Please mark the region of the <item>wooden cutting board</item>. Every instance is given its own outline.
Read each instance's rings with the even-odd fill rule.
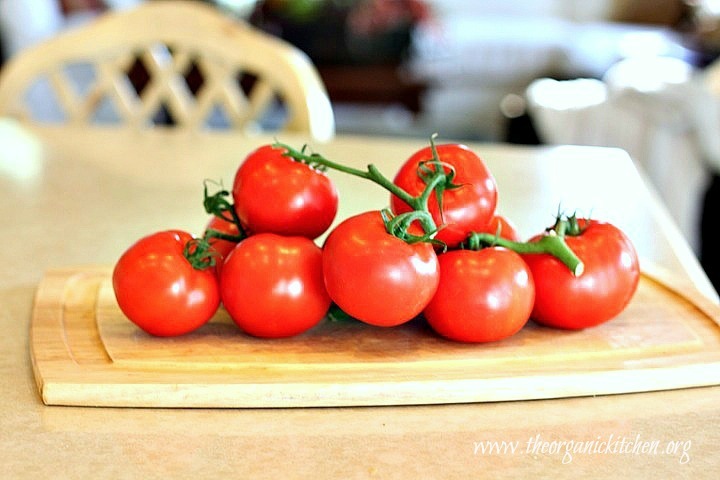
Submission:
[[[32,363],[41,399],[49,405],[148,407],[289,407],[434,404],[551,398],[661,390],[720,384],[720,307],[693,290],[670,285],[663,275],[644,273],[633,301],[621,315],[606,324],[583,331],[569,332],[546,328],[530,323],[516,336],[494,344],[466,345],[438,338],[422,320],[392,328],[373,327],[353,321],[325,321],[304,335],[282,340],[264,340],[251,337],[238,330],[222,308],[210,323],[190,335],[174,338],[158,338],[146,335],[125,318],[116,303],[110,281],[111,267],[85,266],[48,272],[37,288],[30,334]]]

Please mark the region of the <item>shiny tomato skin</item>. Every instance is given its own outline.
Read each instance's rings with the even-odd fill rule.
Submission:
[[[500,341],[515,334],[523,328],[530,318],[535,296],[534,282],[530,270],[520,256],[514,252],[500,247],[490,247],[478,251],[466,250],[453,250],[439,255],[441,274],[438,290],[424,312],[424,316],[434,331],[442,336],[455,341],[469,343],[480,343]]]
[[[286,149],[263,145],[250,153],[238,167],[234,180],[232,193],[234,205],[242,224],[252,233],[273,233],[289,236],[302,236],[313,240],[325,232],[333,222],[338,210],[338,193],[333,182],[326,174],[285,156]]]
[[[326,286],[333,301],[347,314],[370,325],[385,327],[396,326],[411,320],[420,314],[436,290],[439,280],[439,265],[433,246],[428,243],[409,244],[387,233],[380,211],[369,211],[348,218],[335,227],[326,239],[323,249],[323,270]]]
[[[609,223],[581,219],[579,223],[587,229],[578,236],[565,236],[566,243],[584,264],[584,272],[576,277],[556,258],[545,254],[523,255],[532,272],[536,286],[536,301],[532,317],[535,322],[552,327],[575,330],[591,327],[607,322],[621,313],[633,297],[639,283],[640,269],[637,254],[631,241],[620,229]],[[531,241],[541,238],[536,235]]]
[[[249,335],[265,338],[282,338],[300,334],[319,324],[329,309],[331,301],[325,289],[322,272],[322,250],[311,240],[304,237],[289,237],[268,233],[253,235],[242,241],[226,258],[220,279],[222,303],[236,325]]]
[[[220,299],[218,281],[212,268],[200,270],[194,268],[182,254],[186,243],[194,237],[183,231],[171,230],[151,234],[137,241],[124,252],[115,265],[112,276],[113,289],[119,306],[128,319],[150,335],[169,337],[182,335],[193,331],[208,322],[218,309]]]
[[[455,170],[454,184],[462,186],[458,188],[444,190],[441,216],[435,192],[429,198],[428,207],[437,225],[443,227],[435,237],[452,248],[464,241],[469,233],[485,231],[496,210],[498,195],[496,182],[486,163],[473,151],[463,144],[445,144],[436,146],[440,160]],[[408,158],[397,172],[393,182],[413,196],[418,196],[425,189],[425,183],[418,175],[418,168],[421,163],[432,159],[432,147],[425,147]],[[391,195],[391,210],[397,214],[409,211],[410,207],[396,196]]]
[[[500,237],[508,240],[520,242],[521,238],[515,224],[507,217],[503,215],[497,214],[492,217],[490,222],[486,228],[480,232],[489,233],[494,235],[499,233]]]

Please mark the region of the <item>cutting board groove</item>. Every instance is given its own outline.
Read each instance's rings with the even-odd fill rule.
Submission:
[[[556,330],[529,323],[520,333],[504,341],[478,345],[459,344],[437,337],[422,320],[389,329],[348,321],[325,321],[307,333],[289,339],[273,340],[251,338],[236,327],[222,308],[206,326],[189,335],[175,338],[158,338],[146,335],[125,318],[114,299],[108,266],[82,266],[48,271],[37,289],[31,325],[31,357],[39,392],[44,404],[57,405],[229,408],[435,404],[549,398],[648,391],[720,384],[720,307],[693,290],[674,285],[659,272],[643,274],[637,294],[626,310],[612,322],[591,329],[573,332]]]

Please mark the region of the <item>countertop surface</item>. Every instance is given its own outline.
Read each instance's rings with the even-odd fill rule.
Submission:
[[[165,409],[44,406],[39,396],[31,365],[29,327],[36,287],[47,270],[82,265],[111,265],[130,243],[152,231],[177,227],[200,233],[208,220],[202,206],[203,179],[213,179],[230,186],[236,167],[248,152],[273,138],[233,136],[90,132],[18,127],[12,123],[3,124],[0,159],[0,215],[4,221],[3,273],[0,279],[1,371],[4,384],[0,405],[0,457],[5,478],[265,478],[625,478],[712,478],[720,463],[720,386],[643,393],[558,399],[430,406],[267,409]],[[639,252],[641,263],[660,269],[691,285],[715,303],[718,298],[666,210],[627,155],[620,150],[584,147],[522,147],[494,144],[469,144],[487,162],[499,185],[500,211],[514,220],[524,238],[549,226],[559,208],[577,210],[615,223],[627,232]],[[309,145],[329,158],[361,168],[372,162],[388,175],[425,142],[419,140],[341,136],[327,143]],[[341,193],[339,219],[359,211],[387,206],[388,197],[379,187],[332,172]],[[279,135],[280,141],[301,146],[305,138]]]

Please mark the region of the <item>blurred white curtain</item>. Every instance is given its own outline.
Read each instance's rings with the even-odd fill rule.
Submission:
[[[707,87],[706,76],[682,60],[666,57],[638,57],[623,60],[612,66],[601,79],[580,79],[559,81],[545,78],[532,82],[526,90],[528,109],[542,141],[549,144],[571,144],[618,147],[627,151],[655,187],[694,250],[699,251],[699,223],[702,197],[712,168],[720,168],[720,104]]]
[[[2,37],[4,55],[8,57],[29,46],[53,35],[61,29],[64,21],[60,3],[56,0],[0,0],[0,33]]]
[[[80,24],[92,18],[93,14],[89,12],[81,12],[68,16],[63,15],[61,4],[60,0],[0,0],[0,34],[2,38],[4,53],[6,58],[40,41],[55,35],[64,29]],[[145,1],[143,0],[103,0],[104,5],[111,10],[130,8]]]

